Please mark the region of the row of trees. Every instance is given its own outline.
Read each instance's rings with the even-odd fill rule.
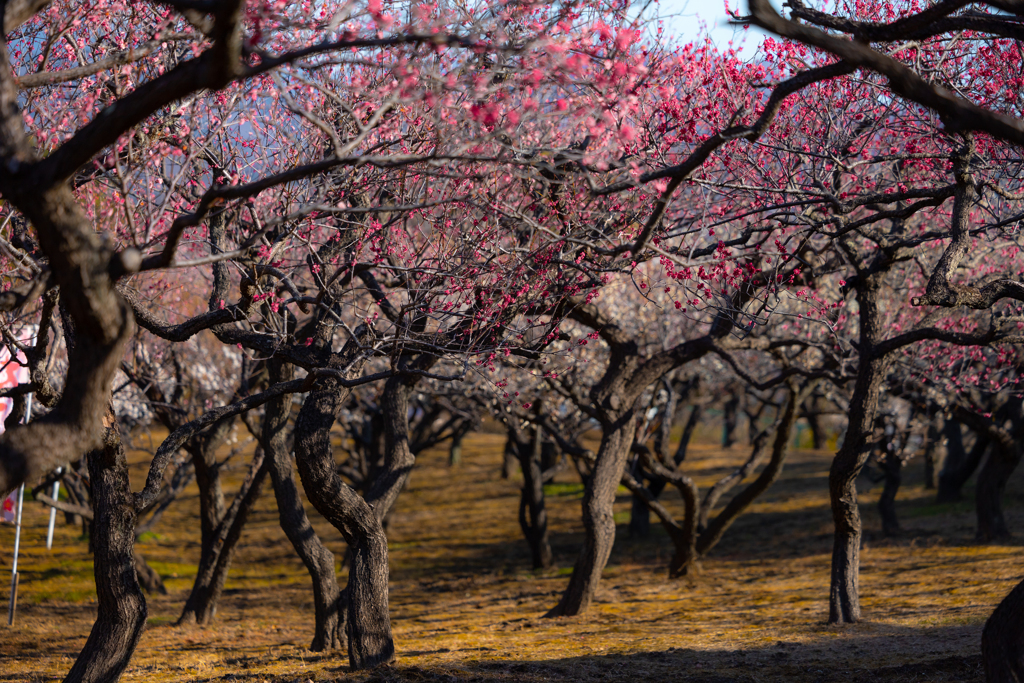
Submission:
[[[67,680],[116,680],[138,642],[147,615],[133,539],[193,476],[200,486],[203,560],[182,621],[210,620],[245,518],[269,474],[285,530],[312,575],[316,608],[314,649],[346,646],[353,668],[372,667],[395,656],[387,604],[387,516],[423,447],[466,434],[485,409],[505,424],[526,481],[519,515],[538,564],[548,562],[542,485],[555,464],[544,458],[545,435],[573,458],[584,479],[584,541],[567,588],[550,616],[579,614],[592,602],[615,537],[612,503],[622,481],[668,530],[676,551],[670,571],[683,575],[720,540],[731,522],[780,475],[795,420],[836,410],[848,417],[830,475],[834,541],[829,621],[858,621],[860,524],[855,482],[879,436],[879,406],[897,400],[966,425],[990,447],[987,536],[1003,535],[998,492],[1020,458],[1019,340],[1021,180],[1021,7],[1017,2],[859,3],[855,15],[830,14],[793,0],[786,18],[759,0],[740,18],[776,33],[749,64],[708,44],[664,43],[650,16],[622,0],[464,4],[205,2],[178,0],[150,3],[23,0],[2,4],[5,39],[0,47],[0,192],[3,198],[4,342],[30,366],[32,382],[5,392],[16,404],[0,446],[0,491],[42,480],[59,464],[86,462],[91,489],[70,512],[91,514],[99,609],[95,628]],[[703,496],[680,470],[688,437],[668,448],[680,404],[699,419],[696,379],[743,385],[754,433],[751,456],[735,476]],[[994,681],[1021,670],[1020,586],[985,628],[986,665]],[[156,419],[168,429],[140,492],[129,489],[121,420]],[[259,445],[242,489],[229,503],[219,481],[218,449],[238,418]],[[348,586],[339,588],[332,554],[312,531],[292,474],[292,456],[308,501],[346,538]],[[330,437],[338,422],[352,433],[355,455],[339,468]],[[687,514],[677,521],[657,500],[668,483],[682,492]],[[45,415],[18,427],[29,392]],[[760,467],[755,480],[719,506],[731,487]],[[592,427],[602,435],[594,453],[579,438]]]

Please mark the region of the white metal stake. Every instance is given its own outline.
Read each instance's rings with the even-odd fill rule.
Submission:
[[[16,527],[14,547],[14,555],[12,569],[12,574],[9,607],[8,622],[9,626],[13,625],[17,601],[18,575],[17,569],[20,544],[20,536],[23,504],[24,484],[19,487],[18,500],[15,523]]]
[[[19,576],[17,571],[20,546],[20,536],[22,517],[24,489],[24,483],[19,488],[19,492],[15,523],[16,527],[14,549],[8,620],[8,625],[13,627],[16,611],[18,583]],[[32,394],[29,394],[27,399],[26,412],[23,424],[27,424],[31,417],[32,401]]]
[[[51,550],[54,532],[56,515],[57,509],[51,506],[50,511],[46,546],[47,550]],[[59,496],[59,491],[60,485],[59,480],[54,482],[51,495],[52,501],[57,501]],[[62,468],[58,468],[56,472],[58,476],[62,473]]]

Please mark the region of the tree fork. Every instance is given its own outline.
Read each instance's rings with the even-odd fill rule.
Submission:
[[[395,653],[388,608],[388,559],[387,540],[381,523],[370,506],[350,487],[342,481],[337,472],[330,440],[330,430],[350,391],[334,378],[329,377],[308,395],[296,420],[295,433],[296,464],[307,496],[311,502],[343,535],[351,550],[352,560],[346,592],[347,600],[347,631],[350,666],[357,670],[370,668],[392,661]],[[332,366],[344,367],[348,352],[357,353],[357,349],[348,348],[332,359]]]
[[[294,479],[286,429],[290,415],[291,397],[277,397],[267,403],[263,426],[262,440],[277,503],[280,525],[308,571],[312,581],[314,608],[314,635],[309,649],[315,652],[346,648],[344,617],[339,610],[340,589],[336,579],[334,554],[323,544],[309,520],[299,496]],[[271,383],[290,380],[294,374],[292,367],[276,359],[270,359]]]

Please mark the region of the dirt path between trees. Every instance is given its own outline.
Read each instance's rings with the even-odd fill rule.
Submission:
[[[240,544],[214,626],[174,628],[194,574],[199,544],[196,491],[194,485],[138,547],[165,579],[170,595],[150,597],[150,624],[123,681],[601,681],[631,683],[671,681],[723,682],[981,681],[980,630],[988,614],[1024,573],[1019,545],[975,546],[972,503],[935,506],[920,482],[920,463],[912,461],[898,505],[906,535],[894,540],[881,540],[874,488],[862,495],[867,536],[862,575],[864,623],[844,628],[825,627],[830,530],[825,486],[830,453],[796,450],[778,485],[734,525],[695,579],[669,581],[666,566],[672,548],[660,528],[642,541],[627,538],[629,498],[621,488],[616,517],[621,532],[596,605],[583,618],[541,619],[566,583],[580,536],[579,507],[581,488],[566,472],[547,491],[557,569],[532,573],[517,523],[518,483],[499,479],[502,440],[498,435],[480,434],[466,438],[462,466],[452,470],[440,450],[423,455],[391,519],[391,605],[398,656],[395,666],[368,673],[348,673],[344,653],[315,654],[304,649],[311,637],[312,611],[308,576],[277,524],[272,492],[265,491]],[[94,612],[91,560],[79,528],[59,524],[52,553],[45,550],[46,512],[38,503],[26,505],[18,621],[12,629],[0,625],[0,681],[51,681],[65,675],[87,636]],[[745,457],[739,446],[730,453],[696,444],[686,470],[704,487]],[[1024,535],[1024,486],[1019,472],[1007,488],[1009,527]],[[6,606],[14,528],[0,526],[0,598]],[[343,554],[340,536],[318,517],[313,522],[339,558]],[[144,456],[136,454],[132,475],[137,487],[144,476]],[[669,507],[681,512],[678,496],[665,492]],[[245,468],[239,461],[228,477],[240,480]]]

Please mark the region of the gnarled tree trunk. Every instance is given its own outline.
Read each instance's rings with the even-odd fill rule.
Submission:
[[[626,460],[632,445],[637,420],[635,410],[631,407],[616,419],[603,425],[602,440],[592,473],[586,482],[582,504],[584,529],[584,543],[574,567],[570,582],[558,604],[544,616],[548,617],[577,615],[587,609],[598,589],[602,572],[610,556],[615,537],[615,527],[613,508],[616,491],[621,480]]]
[[[233,553],[249,515],[259,496],[268,471],[263,448],[258,447],[248,473],[230,508],[223,513],[209,540],[210,546],[202,556],[197,576],[177,624],[209,624],[216,613],[217,602],[223,590]]]
[[[94,571],[97,591],[97,618],[84,647],[66,678],[64,683],[109,683],[118,680],[130,661],[143,632],[148,614],[147,605],[136,575],[134,550],[136,511],[130,485],[124,447],[112,412],[108,412],[108,424],[104,448],[91,452],[88,459],[92,487]]]
[[[542,429],[538,426],[534,426],[531,431],[531,440],[529,444],[518,444],[517,449],[524,479],[520,497],[519,516],[520,525],[531,551],[533,569],[549,568],[554,560],[548,538],[547,517],[543,487],[544,477],[541,464],[543,445]]]
[[[295,433],[296,464],[308,499],[327,520],[341,532],[349,546],[352,559],[346,591],[347,603],[347,635],[350,666],[354,669],[370,668],[393,660],[395,652],[388,610],[388,557],[387,540],[381,523],[367,503],[338,476],[330,438],[330,430],[350,391],[334,378],[326,378],[308,395],[296,420]],[[341,359],[335,358],[331,366],[337,365]]]
[[[307,517],[293,477],[291,454],[288,444],[286,428],[290,415],[291,397],[279,397],[268,402],[263,425],[263,443],[277,503],[280,525],[310,574],[313,590],[315,625],[310,650],[317,652],[346,647],[344,616],[340,609],[340,590],[336,578],[334,554],[322,543]],[[293,374],[292,369],[273,359],[270,366],[271,383],[289,380]]]

